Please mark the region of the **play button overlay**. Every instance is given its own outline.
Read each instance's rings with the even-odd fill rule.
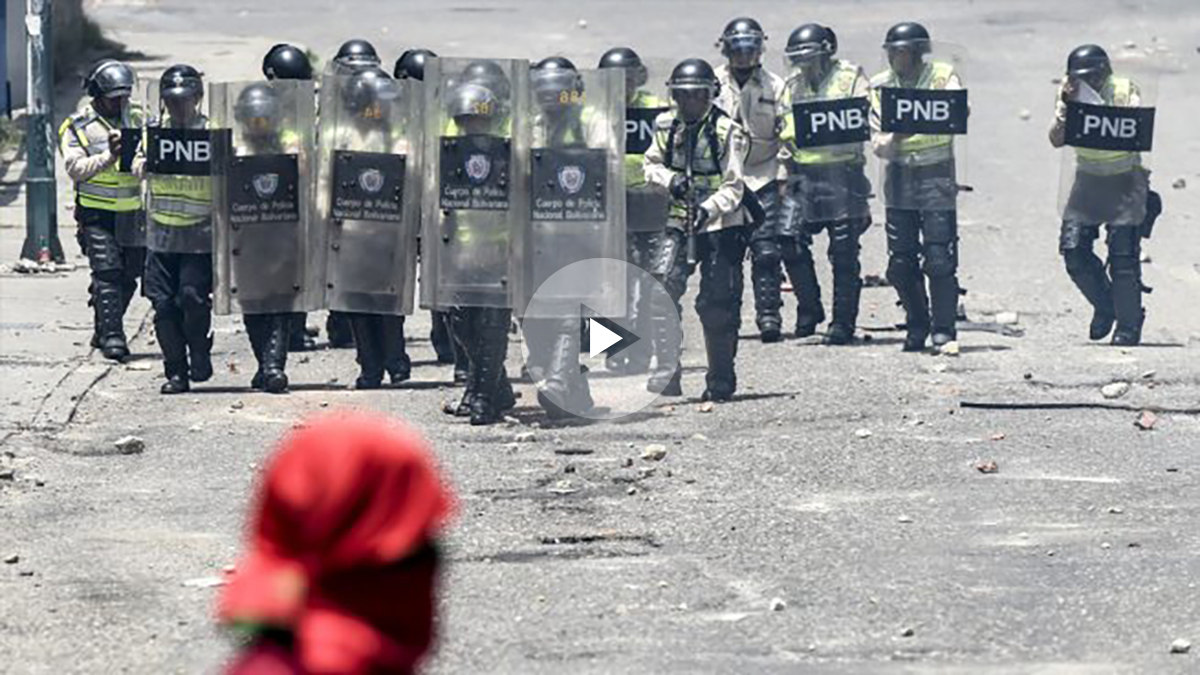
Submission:
[[[553,273],[533,292],[520,315],[525,365],[538,390],[537,402],[554,417],[572,417],[596,420],[611,420],[638,413],[653,404],[661,396],[646,387],[656,365],[655,336],[681,334],[679,313],[665,288],[650,274],[635,265],[609,258],[595,258],[576,262]]]
[[[600,355],[610,359],[642,338],[626,329],[611,319],[604,317],[587,318],[588,356],[593,359]]]

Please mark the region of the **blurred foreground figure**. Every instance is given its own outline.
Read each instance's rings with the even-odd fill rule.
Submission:
[[[434,539],[453,509],[453,497],[441,482],[425,442],[415,432],[383,418],[357,413],[324,416],[290,433],[268,463],[253,506],[247,550],[219,601],[219,623],[238,631],[248,642],[225,672],[236,675],[302,673],[412,673],[432,644],[439,553]]]

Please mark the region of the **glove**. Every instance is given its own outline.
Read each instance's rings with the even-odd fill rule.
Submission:
[[[672,177],[669,189],[671,196],[676,199],[685,199],[690,188],[689,182],[685,174],[681,173],[677,173]]]

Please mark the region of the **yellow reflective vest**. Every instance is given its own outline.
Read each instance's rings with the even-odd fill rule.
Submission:
[[[140,181],[134,174],[119,170],[119,160],[114,162],[90,178],[75,183],[77,203],[82,207],[110,212],[123,213],[135,212],[142,208]],[[59,128],[60,147],[65,157],[69,154],[81,152],[88,157],[109,151],[108,138],[110,131],[120,131],[88,104],[82,112],[67,118]],[[140,128],[144,120],[144,113],[141,107],[130,103],[129,123],[132,128]]]
[[[212,176],[191,176],[150,174],[147,180],[148,202],[148,211],[155,222],[160,225],[174,227],[188,227],[198,225],[210,220],[212,216]],[[209,120],[202,116],[192,128],[205,129],[209,128]],[[165,114],[161,123],[161,128],[170,128],[169,118]]]
[[[922,72],[915,86],[909,87],[901,83],[896,73],[890,69],[875,76],[871,81],[871,104],[877,111],[881,109],[881,95],[879,90],[883,88],[909,88],[933,90],[943,90],[956,76],[953,65],[943,62],[929,62],[924,64]],[[919,161],[907,163],[926,164],[934,164],[952,159],[953,135],[942,135],[914,134],[897,142],[897,155],[903,163],[907,156],[914,158],[919,156]]]
[[[1081,172],[1097,175],[1115,175],[1129,172],[1141,165],[1140,154],[1135,152],[1102,150],[1082,148],[1075,148],[1077,167]],[[1140,92],[1136,84],[1126,78],[1111,75],[1100,93],[1106,105],[1117,107],[1129,107],[1139,105]]]
[[[802,98],[795,97],[800,83],[791,84],[786,91],[788,111],[785,115],[785,125],[781,136],[796,163],[804,165],[823,165],[855,162],[860,163],[866,162],[862,143],[857,143],[811,148],[797,148],[796,143],[796,132],[794,116],[790,110],[793,103],[799,103],[807,101],[822,101],[852,98],[861,73],[861,68],[847,61],[835,60],[833,67],[816,89],[805,91]]]

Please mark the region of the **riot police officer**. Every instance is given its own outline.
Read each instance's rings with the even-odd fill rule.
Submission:
[[[237,154],[256,155],[298,155],[301,150],[301,138],[295,130],[283,128],[283,113],[278,95],[271,86],[259,83],[251,85],[242,90],[237,99],[234,112],[238,135]],[[295,312],[256,311],[243,307],[243,320],[258,366],[250,387],[272,393],[284,393],[288,386],[286,367],[290,334],[294,325],[303,326],[303,314]],[[273,260],[253,259],[239,256],[234,259],[234,265],[239,267],[235,276],[241,280],[241,295],[246,297],[249,285],[257,281],[269,286],[279,286],[278,277],[293,272],[285,267],[279,268]],[[271,223],[279,233],[276,245],[284,245],[287,231],[300,228],[284,223]]]
[[[1141,152],[1078,147],[1074,149],[1073,183],[1065,205],[1060,236],[1060,249],[1069,276],[1094,309],[1088,334],[1091,340],[1102,340],[1112,332],[1112,345],[1131,346],[1139,344],[1144,320],[1140,258],[1140,239],[1149,235],[1162,208],[1160,196],[1149,188],[1149,171],[1144,167]],[[1139,107],[1145,105],[1138,83],[1115,71],[1107,54],[1100,46],[1089,44],[1075,48],[1068,57],[1066,77],[1060,89],[1054,122],[1049,133],[1051,145],[1061,147],[1066,143],[1067,104],[1074,101],[1114,107]],[[1107,261],[1103,263],[1092,250],[1103,223],[1107,231]]]
[[[650,260],[662,237],[667,218],[668,196],[661,188],[648,182],[644,172],[644,150],[627,147],[625,157],[627,254],[629,262],[648,271],[651,265]],[[630,47],[613,47],[600,56],[598,68],[622,68],[626,74],[627,125],[636,112],[628,111],[665,111],[669,104],[646,89],[648,78],[647,68],[638,54]],[[636,334],[643,335],[652,343],[651,310],[648,305],[652,289],[640,288],[638,275],[630,275],[627,282],[629,328]],[[614,372],[634,374],[648,372],[654,344],[635,345],[606,360],[606,367]]]
[[[716,105],[741,126],[748,138],[749,149],[744,166],[746,188],[762,206],[763,220],[755,225],[750,235],[753,289],[759,330],[763,342],[776,342],[782,339],[781,298],[783,251],[781,244],[781,225],[787,225],[785,197],[786,168],[780,135],[784,127],[784,79],[762,67],[761,63],[766,36],[758,21],[744,17],[728,22],[717,44],[728,61],[716,69],[721,88]],[[809,296],[809,285],[794,277],[792,281],[798,300],[797,333],[801,336],[811,335],[823,319]],[[789,273],[798,263],[788,261]]]
[[[91,271],[90,302],[94,310],[94,330],[92,346],[100,349],[105,358],[123,362],[129,354],[123,323],[125,311],[135,292],[145,264],[144,216],[139,179],[131,173],[121,170],[122,128],[141,128],[144,112],[140,104],[130,101],[137,77],[128,66],[118,61],[106,60],[95,64],[84,79],[83,88],[91,100],[80,112],[69,117],[59,129],[60,148],[67,174],[75,184],[75,217],[79,227],[77,237],[88,258]]]
[[[358,38],[344,41],[329,64],[328,74],[349,74],[360,69],[379,66],[381,61],[373,44],[366,40]],[[326,322],[326,330],[329,346],[333,348],[348,348],[354,345],[353,331],[348,316],[341,312],[331,310],[328,314]]]
[[[742,165],[747,143],[740,126],[714,104],[722,86],[709,63],[695,58],[682,61],[673,70],[668,84],[675,107],[657,118],[655,140],[645,157],[645,175],[649,181],[669,190],[672,197],[667,231],[654,257],[653,274],[662,282],[676,306],[657,309],[656,316],[668,316],[671,311],[681,313],[679,302],[697,262],[700,266],[701,282],[695,306],[703,327],[708,363],[704,401],[729,401],[736,390],[735,362],[743,287],[742,263],[749,239],[740,213],[744,188]],[[681,396],[679,361],[681,334],[655,336],[665,344],[647,387],[666,395]]]
[[[940,348],[956,340],[957,307],[960,290],[958,279],[957,184],[953,136],[933,134],[876,133],[872,140],[876,155],[888,163],[884,182],[889,260],[886,276],[897,293],[906,314],[907,334],[903,350],[910,352],[923,351],[932,331],[933,346]],[[884,43],[890,67],[871,79],[872,127],[878,131],[882,105],[882,88],[950,90],[963,88],[952,63],[932,57],[930,33],[920,23],[904,22],[889,28]]]
[[[361,372],[356,381],[356,389],[374,389],[380,387],[385,371],[393,385],[406,381],[411,378],[411,361],[407,353],[404,332],[405,317],[397,314],[356,311],[342,313],[349,319]],[[400,130],[391,128],[391,116],[386,107],[393,105],[398,95],[394,81],[386,72],[376,66],[365,66],[357,70],[341,93],[343,109],[351,116],[354,135],[368,147],[388,153],[405,154],[407,143]]]
[[[791,154],[790,171],[797,236],[784,244],[803,248],[803,252],[796,257],[811,261],[812,236],[825,231],[829,233],[828,256],[832,268],[834,288],[831,321],[824,339],[825,344],[846,345],[853,341],[862,287],[859,238],[869,227],[871,222],[868,202],[871,186],[865,172],[866,159],[862,142],[798,147],[794,116],[787,113],[784,138]],[[787,83],[787,109],[794,103],[837,101],[847,99],[867,99],[870,83],[861,66],[837,58],[837,36],[831,28],[818,24],[806,24],[795,29],[789,38],[785,54],[791,69]],[[820,288],[813,273],[803,285],[820,307]]]
[[[454,379],[456,384],[465,382],[467,376],[465,355],[456,355],[456,342],[452,339],[449,312],[441,310],[431,310],[431,321],[430,342],[434,349],[439,364],[455,364]],[[408,49],[395,61],[393,77],[398,80],[402,79],[424,81],[425,67],[427,60],[437,56],[433,51],[425,49]]]
[[[468,373],[464,394],[460,404],[447,410],[455,415],[469,417],[471,425],[488,425],[498,422],[501,415],[515,405],[515,395],[508,379],[505,365],[512,314],[511,307],[490,305],[486,306],[455,306],[450,309],[452,327],[451,334],[467,361]],[[489,60],[478,60],[467,65],[449,94],[446,113],[449,119],[443,137],[482,136],[502,137],[511,135],[513,122],[511,116],[511,82],[502,68]],[[465,273],[480,275],[480,281],[491,283],[508,274],[509,230],[479,225],[475,221],[475,212],[453,212],[448,215],[451,234],[447,235],[470,262],[457,263]]]
[[[268,80],[289,80],[312,81],[314,77],[312,66],[307,54],[297,47],[290,44],[282,43],[273,46],[264,57],[262,67],[263,76]],[[297,312],[295,324],[290,327],[288,342],[288,351],[308,351],[316,349],[315,332],[311,335],[307,327],[307,312]]]
[[[164,368],[167,381],[161,388],[162,394],[175,394],[189,391],[189,382],[204,382],[211,378],[213,372],[211,360],[212,222],[211,177],[163,175],[147,171],[147,254],[145,277],[145,293],[154,307],[156,336],[164,357]],[[156,126],[168,129],[207,129],[210,123],[200,109],[204,90],[201,73],[192,66],[180,64],[168,68],[160,78],[159,87],[162,108]],[[135,174],[146,171],[144,152],[135,161]]]

